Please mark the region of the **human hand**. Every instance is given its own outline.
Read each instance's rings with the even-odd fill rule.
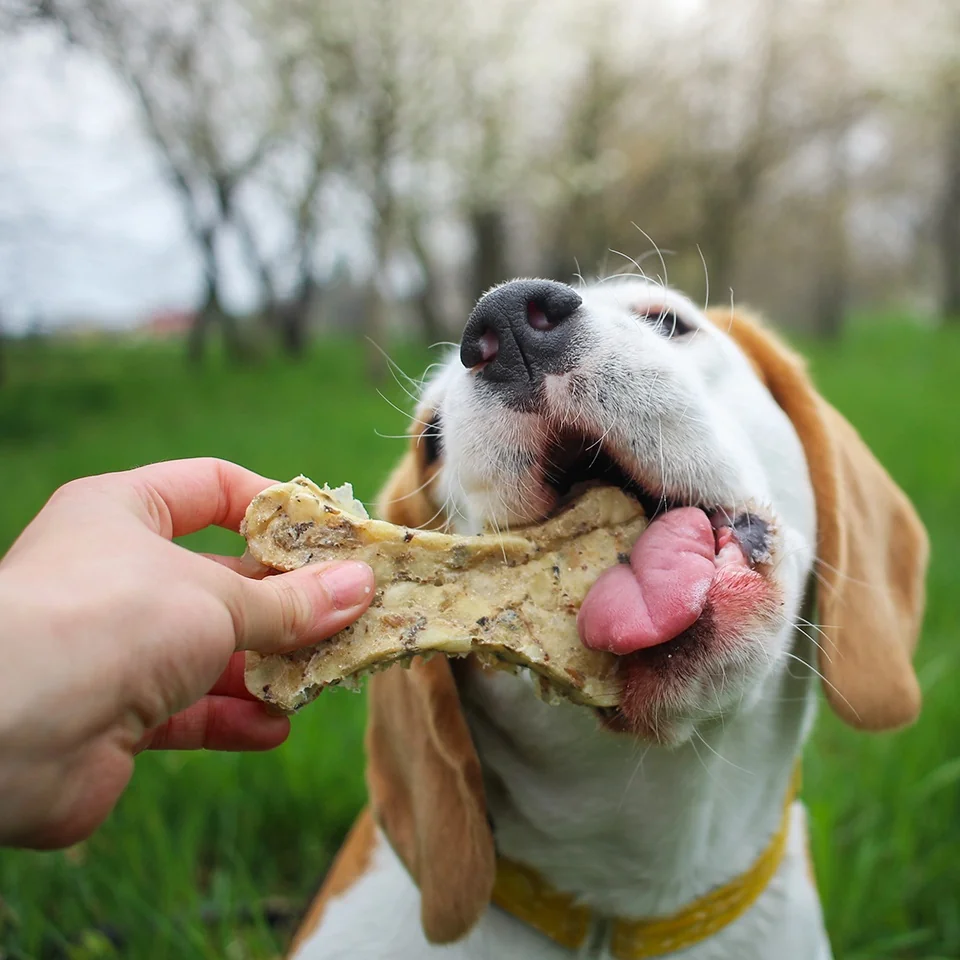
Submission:
[[[243,649],[277,653],[327,638],[360,617],[373,597],[373,571],[358,562],[320,564],[259,580],[242,576],[239,558],[195,554],[170,540],[214,524],[237,531],[248,503],[272,481],[225,461],[202,459],[160,463],[127,472],[75,480],[58,490],[0,563],[0,843],[48,848],[68,845],[89,835],[109,814],[132,775],[135,753],[145,749],[267,750],[283,742],[289,731],[288,719],[269,715],[243,688]]]

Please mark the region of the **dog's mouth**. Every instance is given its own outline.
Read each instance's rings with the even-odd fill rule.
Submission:
[[[633,472],[621,465],[616,456],[600,442],[572,432],[565,432],[551,441],[542,456],[543,482],[557,494],[557,507],[561,506],[586,485],[603,484],[619,488],[639,502],[651,524],[666,513],[682,508],[698,509],[708,518],[715,533],[715,543],[717,556],[730,543],[735,541],[748,565],[757,567],[770,561],[773,537],[773,521],[755,508],[743,507],[739,509],[656,490],[636,477]]]
[[[639,500],[650,522],[625,561],[602,575],[579,611],[581,632],[585,645],[622,656],[668,643],[690,629],[722,595],[726,600],[731,584],[757,593],[766,585],[775,536],[774,521],[752,505],[737,510],[720,504],[694,500],[651,488],[602,444],[581,435],[567,433],[553,440],[543,453],[543,482],[555,492],[559,506],[586,484],[611,484]],[[747,605],[738,604],[737,613],[748,613]]]
[[[592,440],[581,434],[566,432],[551,440],[542,457],[544,483],[556,492],[560,505],[584,484],[601,483],[617,487],[637,499],[643,507],[648,519],[654,520],[660,513],[684,504],[664,493],[656,493],[630,475],[600,441]]]
[[[583,644],[621,657],[622,694],[619,709],[598,712],[605,727],[671,742],[670,716],[680,703],[689,705],[700,678],[717,675],[721,686],[748,649],[776,619],[780,590],[773,574],[779,535],[773,514],[748,500],[737,507],[659,489],[641,478],[642,471],[595,439],[566,432],[547,445],[542,454],[541,481],[551,491],[556,509],[575,497],[584,484],[611,484],[640,501],[650,523],[620,563],[602,573],[581,605],[577,620]]]

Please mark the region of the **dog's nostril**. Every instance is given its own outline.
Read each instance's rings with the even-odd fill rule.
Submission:
[[[486,329],[479,339],[481,363],[487,363],[495,359],[499,351],[500,343],[498,335],[491,329]]]
[[[549,319],[546,313],[536,301],[529,301],[527,304],[527,321],[530,326],[536,330],[545,331],[551,330],[556,326],[556,322]]]

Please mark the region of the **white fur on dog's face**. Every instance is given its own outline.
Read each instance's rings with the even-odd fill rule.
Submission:
[[[434,418],[440,454],[431,492],[457,530],[472,534],[487,526],[501,530],[545,516],[558,503],[558,493],[548,480],[571,437],[583,437],[581,455],[602,452],[652,497],[736,516],[748,511],[771,522],[771,558],[762,571],[776,609],[758,612],[735,605],[721,635],[696,635],[675,664],[657,648],[629,658],[645,703],[634,718],[639,733],[674,743],[688,738],[699,723],[751,703],[771,671],[785,668],[786,652],[814,560],[815,507],[804,454],[792,424],[767,391],[741,349],[686,298],[652,283],[632,279],[584,287],[567,373],[547,375],[534,413],[509,407],[496,388],[451,356],[425,390],[417,416]]]

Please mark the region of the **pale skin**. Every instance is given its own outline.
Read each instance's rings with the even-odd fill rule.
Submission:
[[[213,525],[237,531],[249,501],[273,481],[221,460],[204,459],[169,462],[72,482],[56,492],[0,563],[0,844],[54,849],[85,839],[106,819],[132,776],[136,754],[146,749],[266,750],[280,745],[290,732],[288,719],[269,715],[243,688],[243,651],[277,652],[323,641],[359,617],[373,598],[373,571],[358,562],[323,564],[258,580],[242,575],[239,558],[196,554],[170,540]]]

